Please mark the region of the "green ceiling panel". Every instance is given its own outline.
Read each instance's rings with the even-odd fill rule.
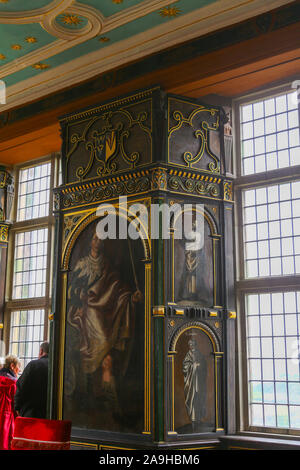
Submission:
[[[27,54],[53,42],[57,39],[44,30],[41,25],[34,23],[36,24],[21,24],[17,25],[7,24],[0,24],[0,58],[0,66],[14,60],[22,57]]]
[[[37,64],[33,62],[30,66],[1,77],[1,67],[16,59],[20,60],[29,53],[37,51],[42,47],[49,45],[59,38],[48,33],[44,27],[37,23],[29,24],[4,24],[0,22],[0,79],[4,79],[8,87],[30,78],[43,75],[43,72],[50,70],[91,53],[99,51],[99,60],[101,60],[102,51],[111,45],[116,44],[161,25],[169,25],[178,18],[213,3],[218,0],[178,0],[171,3],[165,7],[139,17],[103,34],[99,33],[97,37],[85,41],[75,46],[71,46],[63,51],[54,54],[40,59]],[[73,5],[91,6],[97,9],[106,17],[123,12],[127,9],[136,7],[144,3],[144,0],[77,0]],[[87,16],[75,13],[70,5],[66,10],[57,15],[54,24],[67,31],[78,32],[88,24]],[[21,9],[25,11],[38,9],[50,5],[53,1],[39,0],[9,0],[5,3],[0,0],[0,16],[2,11],[16,12]],[[184,41],[184,34],[179,28],[178,33],[179,38]],[[81,69],[74,73],[81,74]],[[124,52],[126,56],[126,47]]]
[[[28,11],[42,8],[48,5],[49,4],[53,3],[53,0],[0,0],[0,11],[11,12]]]
[[[91,6],[97,9],[106,17],[108,17],[114,14],[118,13],[131,7],[138,6],[145,1],[143,0],[123,0],[119,3],[114,3],[113,0],[79,0],[81,4]],[[180,1],[170,1],[170,7],[174,7],[182,10],[183,13],[187,13],[195,9],[197,9],[214,2],[218,0],[182,0]],[[150,27],[155,26],[155,23],[148,26]]]
[[[101,42],[101,36],[91,39],[46,59],[42,62],[47,65],[44,70],[37,70],[31,67],[19,71],[5,77],[6,85],[10,86],[28,78],[41,74],[45,71],[67,63],[77,58],[98,50],[100,55],[102,50],[110,45],[127,39],[135,35],[148,30],[154,26],[162,25],[175,19],[172,17],[165,17],[160,14],[160,9],[108,32],[105,35],[107,42]],[[196,8],[212,3],[217,0],[180,0],[170,6],[176,6],[180,15],[191,12]],[[98,0],[85,0],[86,4],[99,4]],[[131,3],[138,4],[137,0],[125,1],[127,6]],[[0,35],[2,36],[1,30],[4,25],[0,25]],[[119,6],[124,4],[114,4],[115,7]],[[112,4],[111,0],[107,0],[107,3]],[[32,25],[26,27],[31,30]],[[104,1],[99,2],[104,5]],[[83,17],[83,26],[85,24]],[[63,15],[59,15],[61,18]],[[21,51],[18,51],[22,55]]]
[[[125,10],[130,7],[137,6],[145,0],[123,0],[119,3],[114,3],[113,0],[79,0],[81,4],[91,6],[101,11],[104,16],[107,17],[119,12]]]

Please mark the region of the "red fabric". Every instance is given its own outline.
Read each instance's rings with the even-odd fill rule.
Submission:
[[[71,421],[63,421],[42,419],[21,417],[17,417],[15,421],[15,427],[12,445],[12,450],[69,450],[70,448]]]
[[[13,434],[14,428],[14,397],[16,390],[16,380],[4,376],[0,376],[0,450],[9,450],[11,447],[11,442]]]

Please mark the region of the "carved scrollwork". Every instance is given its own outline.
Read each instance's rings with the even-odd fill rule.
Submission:
[[[228,181],[225,181],[224,184],[224,200],[228,201],[232,201],[233,199],[233,186],[232,182]]]
[[[178,140],[180,137],[180,131],[182,131],[186,128],[190,127],[193,131],[194,138],[198,139],[199,143],[198,151],[184,151],[182,155],[183,162],[191,169],[194,165],[200,162],[204,155],[207,155],[212,161],[208,163],[208,172],[219,174],[220,172],[220,163],[219,159],[211,150],[209,144],[209,131],[216,131],[219,127],[220,121],[218,109],[211,108],[204,106],[199,106],[191,112],[188,117],[184,117],[182,112],[179,110],[174,110],[172,114],[173,121],[177,121],[177,124],[169,129],[169,147],[170,145],[170,141],[174,136],[175,132]],[[203,113],[211,117],[211,122],[205,118],[202,121],[201,117]]]
[[[152,186],[151,184],[152,189],[156,189],[163,190],[167,189],[167,174],[166,170],[159,168],[154,170],[153,169],[152,176]]]
[[[0,224],[0,242],[8,243],[9,227],[8,225]]]
[[[151,189],[151,182],[150,177],[144,176],[136,179],[130,179],[126,181],[121,181],[94,188],[90,188],[83,190],[76,190],[63,195],[62,208],[68,208],[83,204],[93,203],[96,202],[117,197],[121,195],[128,195],[147,191]]]
[[[168,188],[175,191],[182,190],[185,192],[193,193],[201,196],[208,195],[212,197],[218,197],[220,194],[220,188],[218,184],[209,182],[201,181],[190,178],[185,179],[181,177],[177,176],[170,176],[168,180]]]
[[[90,118],[86,124],[84,121],[76,125],[72,133],[72,127],[67,131],[71,133],[67,141],[66,164],[67,175],[71,164],[71,171],[77,180],[82,181],[92,176],[109,176],[125,168],[130,169],[134,169],[141,161],[141,148],[135,148],[136,143],[134,139],[138,129],[144,136],[146,135],[150,143],[152,138],[152,130],[146,126],[151,122],[150,115],[150,110],[138,112],[136,116],[133,109],[130,113],[127,109],[121,108],[114,111],[106,111],[99,115]],[[145,149],[149,143],[144,142]],[[82,128],[80,132],[77,127]]]
[[[55,210],[67,209],[76,206],[84,205],[104,200],[116,198],[123,196],[160,190],[192,195],[207,198],[219,198],[221,194],[221,179],[213,176],[201,176],[194,173],[190,173],[185,177],[176,170],[172,170],[165,168],[155,168],[151,170],[140,171],[122,176],[105,179],[101,181],[85,183],[66,188],[55,190],[54,197]]]

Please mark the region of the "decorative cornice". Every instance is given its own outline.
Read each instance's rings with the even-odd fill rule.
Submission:
[[[168,180],[168,188],[170,191],[193,194],[194,195],[207,197],[218,198],[221,196],[221,190],[220,186],[221,178],[212,176],[204,176],[200,174],[183,171],[174,170],[170,170],[170,174]]]
[[[166,192],[212,199],[219,200],[223,199],[223,181],[222,177],[208,176],[195,171],[193,172],[164,167],[158,165],[156,167],[124,174],[107,178],[99,178],[83,183],[76,183],[54,189],[55,201],[55,210],[65,210],[90,204],[100,203],[102,201],[116,199],[122,196],[130,196],[148,193],[154,191],[166,191]]]
[[[155,87],[137,92],[128,96],[122,97],[104,104],[86,109],[86,110],[60,117],[60,122],[63,124],[71,122],[80,119],[84,119],[89,118],[100,113],[125,105],[130,104],[139,100],[151,97],[154,92],[160,89],[160,86]]]

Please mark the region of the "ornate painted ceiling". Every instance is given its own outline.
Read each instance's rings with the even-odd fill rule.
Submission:
[[[6,104],[1,104],[1,110],[5,110],[87,79],[103,72],[175,45],[291,2],[292,0],[181,0],[171,2],[166,0],[0,0],[0,79],[5,83],[7,92]]]

